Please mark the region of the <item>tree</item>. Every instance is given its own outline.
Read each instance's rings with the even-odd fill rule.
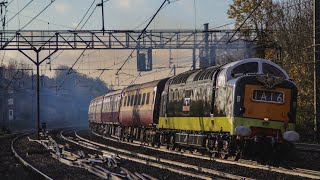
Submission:
[[[257,49],[256,56],[265,58],[265,51],[266,47],[271,47],[275,46],[270,39],[268,31],[273,24],[274,20],[274,15],[273,10],[276,6],[272,0],[233,0],[233,3],[229,7],[227,14],[229,15],[229,18],[235,19],[235,25],[238,29],[242,23],[243,25],[241,29],[240,28],[240,33],[245,34],[243,35],[250,36],[255,35],[257,43]]]
[[[277,20],[273,24],[272,28],[274,29],[273,37],[273,41],[281,47],[283,52],[282,65],[289,73],[290,77],[294,80],[298,88],[299,96],[298,95],[297,129],[302,136],[301,137],[305,140],[311,140],[313,135],[311,129],[313,129],[313,122],[314,118],[313,105],[314,92],[313,85],[314,85],[313,78],[314,67],[313,66],[313,51],[312,47],[313,42],[312,25],[313,18],[312,9],[312,0],[291,0],[289,1],[283,1],[277,4],[277,7],[275,11],[275,16]]]
[[[282,52],[282,56],[280,60],[281,64],[295,82],[298,88],[297,117],[297,130],[300,134],[302,139],[307,140],[312,139],[312,133],[314,116],[313,109],[313,58],[312,39],[312,0],[291,0],[289,1],[283,0],[276,3],[271,0],[263,0],[261,6],[252,15],[245,24],[244,28],[253,28],[258,35],[258,46],[267,47],[264,45],[276,45],[276,47],[281,47]],[[233,4],[230,7],[228,13],[230,18],[234,18],[236,21],[236,26],[238,27],[252,11],[257,5],[260,0],[233,0]],[[268,51],[264,51],[265,55]]]

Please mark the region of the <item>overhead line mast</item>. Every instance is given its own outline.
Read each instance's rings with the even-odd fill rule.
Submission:
[[[105,32],[104,17],[104,3],[110,0],[103,1],[105,0],[101,0],[101,3],[97,4],[98,8],[100,5],[102,8],[102,26],[103,36],[105,33],[103,32]]]
[[[6,11],[7,5],[5,5],[9,2],[5,1],[1,1],[3,2],[0,2],[1,14],[2,30],[4,31],[5,30],[6,20]],[[4,6],[4,10],[3,8]]]

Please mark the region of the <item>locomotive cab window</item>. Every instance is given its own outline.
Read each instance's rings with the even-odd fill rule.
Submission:
[[[250,63],[245,63],[238,66],[233,69],[231,73],[231,76],[234,77],[238,75],[241,75],[251,73],[257,73],[258,71],[258,63],[256,62],[248,62]]]
[[[279,77],[286,78],[286,76],[281,70],[276,67],[272,65],[267,63],[263,63],[263,73],[266,74],[273,74],[275,76]]]

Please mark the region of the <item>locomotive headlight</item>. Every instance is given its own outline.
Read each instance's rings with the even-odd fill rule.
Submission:
[[[299,139],[299,134],[297,132],[293,131],[285,131],[287,132],[283,133],[283,139],[291,142],[298,141]]]

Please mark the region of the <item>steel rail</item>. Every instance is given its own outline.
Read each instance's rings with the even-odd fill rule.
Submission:
[[[201,173],[207,173],[213,175],[220,176],[232,179],[251,179],[251,178],[240,176],[211,169],[193,165],[183,163],[157,157],[133,152],[126,150],[116,148],[92,141],[84,138],[80,136],[75,132],[77,138],[79,138],[79,139],[100,147],[106,148],[123,153],[132,155],[140,157],[139,162],[147,162],[148,165],[153,164],[157,166],[155,167],[162,167],[165,165],[157,165],[160,163],[154,163],[147,160],[149,160],[170,164],[174,164],[174,165],[195,170]],[[179,174],[180,173],[184,172],[171,166],[164,166],[170,169],[167,170],[169,170],[173,169],[174,172],[178,172],[176,171],[179,170]],[[117,154],[121,157],[123,155]],[[188,175],[189,172],[185,172],[187,173],[186,175]],[[130,156],[126,156],[127,159]],[[143,160],[140,159],[145,159]]]
[[[48,176],[30,164],[26,161],[20,156],[19,155],[14,148],[14,143],[17,139],[30,134],[31,133],[26,133],[28,134],[22,134],[21,136],[17,136],[11,143],[11,149],[15,156],[22,164],[28,168],[29,168],[39,174],[43,177],[48,180],[54,180]]]
[[[124,159],[151,166],[156,167],[163,169],[165,169],[173,172],[178,173],[189,176],[202,179],[212,179],[211,177],[203,175],[197,174],[190,172],[177,168],[167,165],[162,164],[155,162],[151,162],[150,160],[146,160],[139,158],[133,158],[133,157],[121,154],[117,154],[110,151],[105,150],[101,150],[96,147],[96,146],[89,143],[84,143],[78,142],[74,140],[69,139],[62,134],[64,132],[61,132],[60,135],[65,140],[83,147],[94,150],[102,152],[103,154],[116,155],[123,159]]]
[[[214,161],[222,163],[231,164],[240,166],[245,167],[257,169],[270,171],[285,174],[299,176],[305,177],[309,178],[320,179],[320,172],[318,171],[308,170],[306,169],[296,168],[292,170],[291,169],[279,168],[267,165],[253,164],[248,164],[248,162],[244,161],[239,162],[235,161],[226,160],[220,159],[214,159]],[[181,155],[189,157],[192,157],[207,160],[213,160],[213,158],[212,157],[204,156],[182,152],[171,151],[166,149],[161,148],[157,148],[149,146],[143,146],[143,147],[151,149],[169,153]],[[132,143],[128,142],[120,141],[117,139],[106,137],[98,134],[94,132],[91,132],[95,135],[103,138],[106,139],[119,142],[124,144],[128,144],[141,147],[140,143],[136,141]]]
[[[318,152],[320,153],[320,144],[316,144],[300,143],[296,143],[294,144],[296,148],[297,149],[301,151],[305,151]]]

